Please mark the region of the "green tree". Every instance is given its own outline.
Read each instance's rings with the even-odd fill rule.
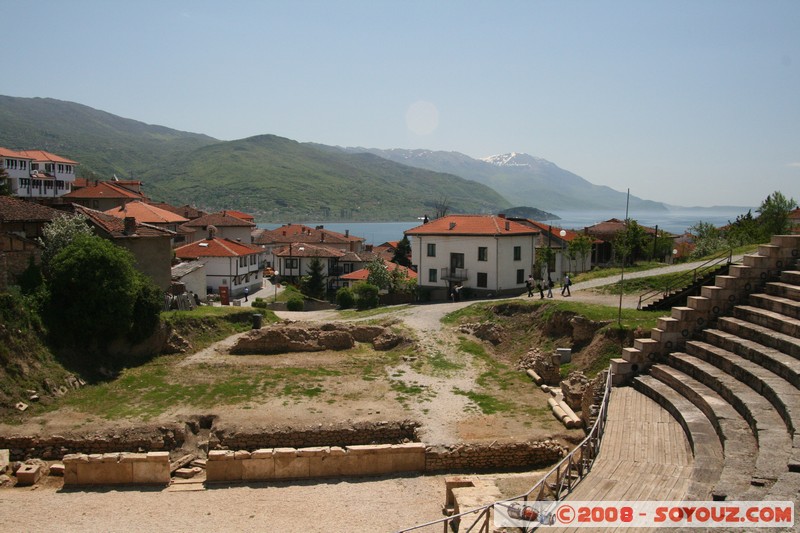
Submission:
[[[352,290],[348,287],[341,287],[336,294],[336,302],[338,306],[342,309],[348,309],[354,306],[355,301],[355,297]]]
[[[707,256],[717,252],[727,247],[727,241],[723,238],[719,229],[709,222],[699,221],[688,229],[694,237],[695,248],[691,255],[692,258],[698,258]]]
[[[555,256],[555,251],[550,247],[536,249],[537,251],[534,261],[534,277],[538,279],[539,278],[546,279],[548,274],[551,270]]]
[[[775,191],[764,200],[756,211],[759,215],[758,220],[759,224],[762,229],[762,238],[765,242],[773,235],[778,235],[788,233],[790,227],[789,218],[790,212],[797,207],[797,202],[792,198],[786,198],[780,191]]]
[[[752,214],[750,209],[746,214],[737,216],[734,222],[729,222],[728,226],[724,233],[724,237],[730,247],[734,247],[761,242],[763,235],[763,231],[757,219]]]
[[[41,258],[42,270],[45,277],[49,276],[51,262],[57,254],[67,247],[77,238],[81,236],[90,236],[94,235],[92,227],[87,224],[87,218],[81,214],[72,215],[64,214],[58,214],[49,224],[45,225],[42,231],[42,236],[37,240],[43,248]]]
[[[568,252],[571,259],[574,260],[578,259],[581,266],[584,264],[586,259],[591,252],[592,238],[585,234],[579,234],[568,243]],[[581,268],[580,270],[576,269],[580,272],[584,269]]]
[[[399,241],[391,261],[393,262],[406,267],[411,267],[411,261],[410,257],[412,252],[411,246],[408,237],[404,235],[402,239]]]
[[[367,282],[359,283],[354,286],[353,291],[356,296],[356,306],[358,310],[363,310],[377,307],[379,303],[379,289],[378,287]]]
[[[10,181],[8,178],[8,174],[6,170],[0,167],[0,196],[7,196],[11,195],[11,186]]]
[[[628,219],[625,230],[618,232],[615,237],[613,243],[613,248],[617,261],[621,263],[624,258],[626,264],[633,264],[638,260],[646,256],[647,244],[648,237],[643,227],[639,225],[637,221],[632,219]]]
[[[158,310],[147,303],[155,293],[151,288],[142,288],[150,282],[135,270],[133,257],[130,253],[97,236],[80,235],[52,258],[47,283],[49,291],[49,299],[45,306],[44,315],[52,337],[57,344],[85,349],[90,353],[103,351],[102,347],[112,340],[133,332],[140,336],[157,322]],[[142,315],[135,316],[136,311]]]
[[[367,280],[367,283],[387,291],[391,288],[392,279],[388,268],[381,257],[377,257],[365,266],[369,273]]]
[[[326,289],[326,277],[323,272],[324,266],[319,258],[314,257],[310,262],[307,271],[307,275],[302,278],[301,283],[303,293],[310,297],[320,299],[325,297]]]

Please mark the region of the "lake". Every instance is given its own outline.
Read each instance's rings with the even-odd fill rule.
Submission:
[[[718,226],[724,225],[738,216],[746,213],[748,208],[731,207],[727,208],[678,208],[663,212],[632,212],[628,215],[642,225],[659,228],[674,234],[680,234],[699,221],[708,222]],[[320,225],[332,231],[343,233],[347,230],[353,235],[365,238],[367,244],[379,245],[387,241],[401,240],[404,231],[422,224],[421,220],[414,221],[390,222],[302,222],[309,227]],[[555,213],[562,219],[551,221],[540,221],[559,227],[580,230],[587,226],[612,218],[625,219],[625,210],[619,212],[607,211],[580,211]],[[273,229],[281,226],[281,224],[258,223],[258,228]]]

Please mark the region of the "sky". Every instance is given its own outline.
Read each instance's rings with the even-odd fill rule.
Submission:
[[[3,57],[0,94],[22,97],[47,97],[76,102],[127,118],[228,140],[266,134],[331,145],[456,151],[477,158],[515,151],[541,157],[590,181],[641,197],[682,206],[738,205],[755,206],[776,190],[800,202],[800,3],[795,0],[478,1],[464,0],[211,1],[1,0]]]

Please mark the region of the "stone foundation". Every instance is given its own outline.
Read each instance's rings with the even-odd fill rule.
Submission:
[[[431,447],[426,451],[425,471],[450,471],[467,470],[474,471],[491,470],[495,471],[522,470],[541,467],[553,464],[565,456],[569,452],[566,448],[553,441],[531,441],[515,443],[494,443],[489,445],[479,444],[461,444],[449,446]]]
[[[169,452],[161,452],[137,453],[71,454],[63,458],[64,468],[64,486],[115,485],[147,485],[151,484],[166,485],[170,483],[170,471]]]

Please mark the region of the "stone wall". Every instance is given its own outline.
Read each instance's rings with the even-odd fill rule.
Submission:
[[[541,467],[553,464],[565,456],[569,452],[566,448],[553,441],[531,441],[518,443],[462,444],[447,446],[431,447],[426,452],[425,471],[445,471],[468,470],[472,471],[487,470],[518,470]]]
[[[166,485],[171,482],[169,453],[165,451],[160,452],[134,453],[75,454],[66,455],[63,459],[64,467],[64,486],[87,485],[130,485],[155,484]]]
[[[381,475],[405,472],[422,472],[425,467],[425,445],[421,443],[405,443],[407,444],[360,445],[345,447],[278,448],[247,451],[216,450],[209,452],[206,473],[208,482],[223,482],[280,480],[353,476]]]
[[[21,461],[32,458],[39,458],[47,460],[59,459],[70,454],[100,454],[135,450],[144,452],[157,451],[168,451],[179,448],[183,445],[185,438],[185,426],[174,425],[167,427],[127,430],[116,434],[106,435],[62,436],[58,435],[46,436],[0,436],[0,449],[9,449],[12,460]]]
[[[287,447],[298,448],[325,446],[346,446],[372,444],[395,444],[418,440],[416,433],[419,423],[407,420],[406,421],[362,422],[349,425],[322,425],[305,428],[270,428],[269,430],[246,432],[223,429],[213,429],[209,444],[211,448],[219,448],[254,451],[258,449]]]

